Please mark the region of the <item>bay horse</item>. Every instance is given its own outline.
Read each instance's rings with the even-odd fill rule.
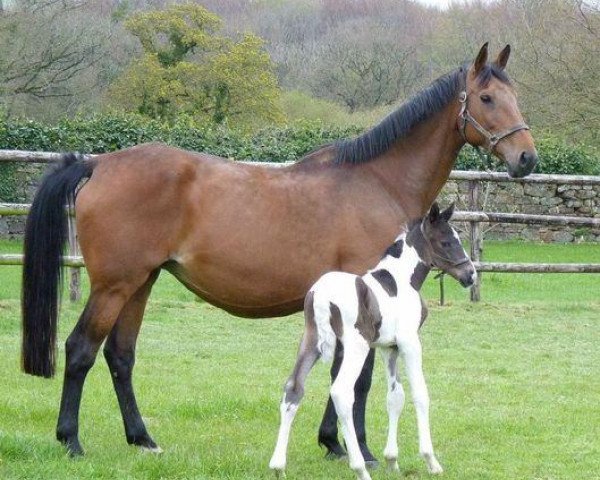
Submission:
[[[26,223],[22,296],[22,365],[24,372],[49,378],[55,372],[58,292],[61,278],[60,259],[68,230],[64,204],[74,204],[81,250],[90,280],[90,294],[82,314],[66,342],[66,367],[56,435],[72,455],[83,454],[78,435],[79,407],[85,378],[103,344],[129,443],[155,451],[159,448],[147,431],[136,403],[132,382],[135,346],[150,290],[163,268],[201,298],[234,314],[247,317],[275,317],[301,311],[308,287],[330,269],[358,273],[375,263],[402,225],[425,214],[447,179],[462,145],[484,146],[506,162],[508,173],[516,178],[530,174],[538,159],[534,143],[517,105],[516,94],[505,71],[511,48],[507,45],[493,62],[488,63],[488,47],[485,43],[471,65],[465,65],[433,82],[377,125],[357,138],[322,147],[294,164],[279,169],[250,165],[158,144],[146,144],[86,159],[67,154],[63,163],[45,177],[36,194]],[[366,459],[373,459],[366,445],[364,413],[374,360],[370,354],[357,384],[356,421],[359,443]],[[319,442],[336,455],[344,452],[337,439],[337,418],[330,398],[319,433]],[[334,377],[342,359],[333,361]]]
[[[407,233],[403,231],[389,248],[376,266],[361,276],[345,272],[327,272],[309,290],[304,303],[305,329],[298,352],[295,367],[285,386],[280,408],[280,426],[276,446],[269,465],[278,475],[285,472],[287,447],[292,423],[304,394],[305,380],[318,359],[332,360],[337,340],[343,345],[343,357],[340,370],[331,388],[331,396],[341,423],[351,468],[360,480],[371,480],[363,456],[359,447],[353,420],[354,386],[370,350],[375,347],[380,349],[387,377],[388,436],[384,456],[390,470],[399,471],[397,435],[398,422],[404,403],[405,395],[397,374],[397,361],[399,354],[403,357],[417,417],[420,454],[426,462],[430,474],[441,474],[443,470],[434,453],[429,422],[429,395],[422,368],[422,348],[418,333],[427,315],[427,309],[419,291],[432,266],[454,277],[466,288],[474,284],[477,275],[475,268],[463,248],[459,236],[449,223],[455,205],[440,213],[438,203],[434,202],[427,217],[414,222]]]

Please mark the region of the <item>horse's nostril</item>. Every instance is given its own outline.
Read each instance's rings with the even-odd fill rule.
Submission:
[[[531,155],[524,151],[524,152],[521,153],[519,160],[520,165],[524,166],[528,164],[531,159]]]

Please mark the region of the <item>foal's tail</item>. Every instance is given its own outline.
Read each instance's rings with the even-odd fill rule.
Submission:
[[[59,165],[50,172],[42,181],[35,196],[26,224],[24,247],[24,258],[22,292],[22,369],[29,374],[46,377],[54,376],[55,369],[55,359],[59,286],[62,280],[61,257],[67,237],[68,218],[64,206],[73,206],[78,185],[82,179],[91,177],[95,163],[73,154],[66,154]]]
[[[336,344],[336,336],[331,324],[334,315],[336,315],[341,323],[341,316],[338,308],[334,303],[314,301],[315,292],[311,291],[306,295],[305,306],[305,316],[307,322],[312,322],[317,331],[317,348],[324,362],[329,362],[333,360]]]

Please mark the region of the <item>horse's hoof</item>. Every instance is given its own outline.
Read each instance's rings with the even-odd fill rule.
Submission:
[[[76,458],[84,456],[84,451],[81,446],[78,440],[77,439],[73,440],[60,440],[66,448],[68,456],[71,458]]]
[[[319,446],[327,448],[327,452],[324,457],[328,460],[338,460],[347,458],[347,454],[343,447],[335,440],[331,440],[327,439],[319,438]]]
[[[140,450],[143,452],[154,454],[162,454],[164,450],[157,445],[154,446],[140,446]]]
[[[325,459],[330,461],[345,460],[347,459],[347,455],[345,451],[342,450],[341,452],[328,451],[325,455]]]

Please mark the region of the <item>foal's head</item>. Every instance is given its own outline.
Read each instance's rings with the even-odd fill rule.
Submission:
[[[440,213],[439,205],[435,201],[426,217],[421,221],[420,226],[424,239],[424,260],[429,262],[430,266],[435,267],[449,274],[460,282],[465,288],[474,284],[477,275],[473,264],[464,249],[457,233],[448,222],[454,211],[454,204]]]
[[[462,108],[459,117],[459,129],[465,141],[475,146],[483,146],[506,163],[508,172],[511,177],[523,177],[531,173],[537,162],[538,158],[533,139],[518,107],[516,93],[508,77],[504,71],[510,55],[510,45],[506,46],[494,61],[488,64],[488,44],[485,43],[467,72],[465,89],[461,96]]]

